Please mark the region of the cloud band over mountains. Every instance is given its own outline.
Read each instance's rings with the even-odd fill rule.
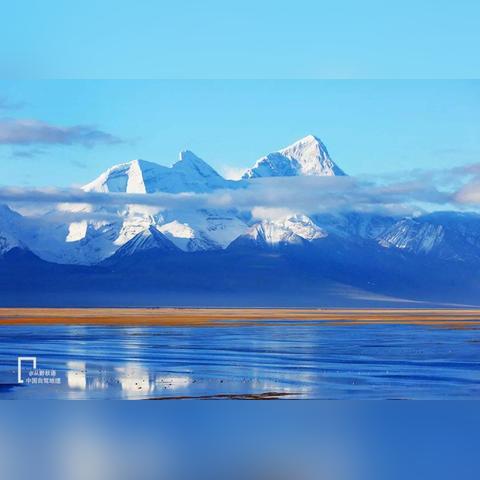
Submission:
[[[160,193],[144,194],[88,192],[78,189],[48,189],[0,188],[0,203],[15,204],[85,204],[112,210],[129,205],[139,205],[163,209],[236,209],[252,212],[301,212],[308,215],[317,213],[355,211],[391,214],[410,214],[423,209],[476,209],[480,204],[480,163],[448,170],[407,172],[392,179],[364,177],[291,177],[257,179],[239,184],[240,188],[217,190],[211,193]],[[89,216],[85,211],[80,215]]]

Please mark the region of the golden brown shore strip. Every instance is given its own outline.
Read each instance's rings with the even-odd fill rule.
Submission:
[[[267,325],[286,320],[297,321],[306,324],[322,322],[330,324],[402,324],[425,325],[454,328],[471,328],[480,326],[480,310],[475,309],[315,309],[225,308],[157,308],[118,308],[73,309],[19,308],[0,308],[0,325],[48,325],[55,324],[78,325],[132,325],[185,326],[203,326],[263,324]]]

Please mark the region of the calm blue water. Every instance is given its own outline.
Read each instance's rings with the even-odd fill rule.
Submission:
[[[480,329],[455,330],[403,325],[372,325],[350,326],[303,325],[293,321],[267,326],[163,327],[59,326],[0,326],[0,399],[43,398],[90,399],[133,399],[230,395],[267,394],[284,398],[341,399],[405,399],[480,398]],[[45,378],[45,371],[49,370],[47,384],[17,383],[17,356],[33,356],[37,358],[37,371],[32,371],[28,362],[21,372],[24,379]]]

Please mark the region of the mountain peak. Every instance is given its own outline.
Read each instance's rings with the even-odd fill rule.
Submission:
[[[136,159],[128,162],[115,165],[108,169],[93,181],[83,187],[83,191],[110,192],[139,193],[150,193],[153,191],[150,187],[151,180],[164,172],[167,168],[157,164],[140,159]]]
[[[178,161],[174,164],[172,168],[177,171],[180,171],[186,174],[191,175],[205,177],[211,177],[216,178],[221,176],[207,163],[191,151],[189,150],[185,150],[180,152]]]
[[[165,192],[170,193],[195,192],[208,192],[217,188],[226,188],[232,184],[226,180],[204,161],[189,150],[180,152],[178,161],[171,167],[167,167],[148,161],[138,159],[116,165],[108,169],[93,181],[83,187],[83,191],[108,192],[143,193]]]
[[[154,250],[158,252],[162,251],[168,253],[174,253],[180,250],[162,233],[153,225],[151,225],[143,231],[141,231],[119,248],[111,258],[116,259],[130,256],[141,251]]]
[[[270,248],[278,246],[293,245],[302,245],[306,243],[326,237],[328,234],[311,220],[312,219],[302,214],[291,215],[275,220],[263,220],[249,227],[246,233],[237,238],[231,245],[231,249],[248,245],[254,245],[265,248],[266,247]]]
[[[315,143],[322,144],[321,140],[319,138],[312,134],[308,134],[308,135],[294,142],[294,144],[301,143]]]
[[[326,147],[318,137],[310,134],[287,147],[261,158],[255,163],[254,167],[246,171],[242,178],[248,178],[288,176],[342,176],[346,175],[331,159]]]
[[[189,161],[194,163],[199,162],[206,163],[201,159],[193,152],[192,151],[187,149],[188,150],[182,150],[179,154],[177,163],[181,161]]]

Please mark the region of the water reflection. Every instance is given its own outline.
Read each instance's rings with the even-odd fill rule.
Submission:
[[[155,379],[155,384],[156,388],[159,388],[171,390],[175,390],[187,387],[192,383],[192,379],[187,376],[157,376]]]
[[[195,328],[179,327],[142,327],[130,328],[95,326],[78,328],[64,327],[4,327],[2,334],[3,343],[0,349],[0,383],[9,384],[8,388],[0,389],[0,398],[161,398],[256,395],[285,396],[296,398],[480,398],[480,336],[478,330],[451,330],[402,325],[330,326],[301,326],[297,324],[274,326],[246,326]],[[60,385],[30,385],[20,388],[15,385],[17,354],[20,350],[25,355],[37,356],[40,367],[55,369],[63,379]]]
[[[81,361],[69,361],[66,366],[67,368],[67,372],[66,376],[69,388],[77,390],[85,390],[87,386],[86,363]]]
[[[136,396],[144,394],[145,395],[151,392],[154,385],[150,382],[150,378],[148,370],[138,365],[127,364],[127,366],[115,368],[116,377],[121,387],[122,392],[128,397]]]

